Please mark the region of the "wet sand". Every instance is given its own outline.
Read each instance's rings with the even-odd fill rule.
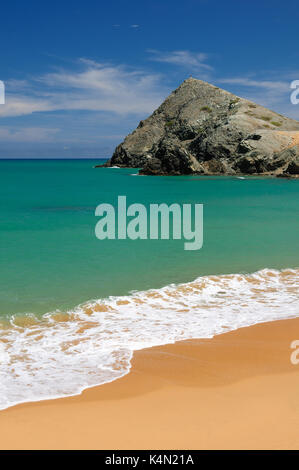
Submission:
[[[86,390],[80,396],[20,405],[0,412],[0,449],[299,449],[299,366],[291,363],[291,342],[299,339],[299,319],[293,319],[261,324],[220,335],[210,340],[195,340],[142,350],[134,355],[131,372],[126,376],[112,383]]]

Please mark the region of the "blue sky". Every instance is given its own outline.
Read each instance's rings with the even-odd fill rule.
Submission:
[[[127,133],[134,129],[140,120],[149,115],[171,91],[190,75],[205,80],[299,120],[299,106],[290,104],[290,82],[299,79],[299,9],[296,1],[235,0],[219,1],[202,0],[96,1],[11,1],[1,5],[1,55],[0,78],[6,85],[6,105],[0,105],[0,158],[25,157],[109,157],[115,147]]]

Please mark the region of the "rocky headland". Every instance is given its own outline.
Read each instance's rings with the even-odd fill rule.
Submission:
[[[112,166],[140,168],[140,174],[153,175],[183,175],[194,174],[213,175],[217,174],[228,175],[271,175],[285,177],[299,177],[299,122],[285,117],[255,103],[239,97],[206,82],[189,77],[174,91],[166,99],[148,118],[140,122],[138,126],[115,150],[110,160],[102,166]]]

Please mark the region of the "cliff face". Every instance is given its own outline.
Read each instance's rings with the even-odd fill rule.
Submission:
[[[140,122],[136,130],[129,134],[117,148],[106,166],[139,167],[141,174],[162,175],[203,174],[273,174],[279,176],[299,175],[299,122],[285,117],[247,100],[241,98],[200,80],[189,78],[182,83],[161,105],[149,118]]]

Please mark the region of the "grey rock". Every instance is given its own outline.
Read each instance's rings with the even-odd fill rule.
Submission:
[[[299,149],[294,143],[299,143],[299,122],[280,115],[261,106],[232,94],[200,80],[189,78],[182,83],[148,118],[140,122],[138,126],[115,150],[112,157],[104,166],[115,166],[140,168],[140,174],[157,175],[212,174],[272,174],[278,176],[299,174]]]

